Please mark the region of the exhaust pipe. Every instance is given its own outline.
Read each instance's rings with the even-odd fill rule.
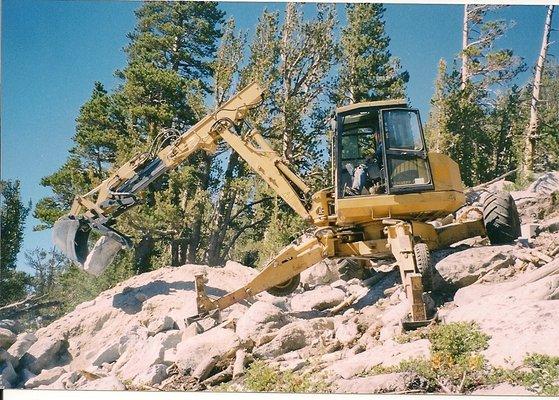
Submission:
[[[67,215],[56,221],[53,227],[52,237],[54,243],[66,257],[72,261],[79,267],[90,274],[98,277],[111,263],[114,259],[117,253],[123,248],[128,248],[132,247],[132,243],[129,238],[104,225],[90,223],[88,220]],[[93,247],[89,250],[89,236],[93,229],[103,234],[97,241]]]

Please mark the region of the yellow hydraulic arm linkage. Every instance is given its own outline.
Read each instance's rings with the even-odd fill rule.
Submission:
[[[184,133],[167,140],[167,144],[159,149],[137,155],[120,167],[99,185],[89,192],[74,199],[70,212],[55,223],[53,230],[53,240],[65,255],[91,273],[98,274],[108,266],[121,248],[131,246],[130,238],[112,228],[117,216],[136,204],[139,200],[136,195],[159,177],[180,165],[194,152],[201,149],[211,153],[216,150],[217,143],[220,138],[226,142],[305,220],[309,221],[310,217],[297,192],[306,193],[310,190],[289,168],[258,132],[252,129],[241,137],[237,129],[243,122],[249,111],[261,103],[263,91],[256,83],[252,83],[239,92],[217,110],[204,118]],[[91,251],[88,248],[88,236],[93,229],[102,235]]]

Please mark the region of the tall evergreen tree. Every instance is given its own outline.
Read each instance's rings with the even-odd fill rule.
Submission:
[[[36,248],[25,252],[26,265],[34,271],[34,275],[31,282],[31,285],[35,294],[40,295],[49,294],[54,288],[60,275],[68,268],[68,261],[65,256],[54,248],[50,251],[40,248]]]
[[[83,167],[87,169],[92,179],[101,179],[105,177],[107,170],[115,160],[115,155],[117,148],[117,144],[120,139],[118,131],[123,129],[124,125],[123,117],[119,114],[111,97],[100,82],[95,82],[93,91],[90,99],[81,107],[80,112],[76,120],[76,133],[73,139],[75,146],[71,152],[82,160]]]
[[[143,5],[137,12],[138,23],[133,33],[129,35],[131,42],[126,49],[129,65],[117,74],[124,80],[118,94],[121,100],[132,142],[137,146],[126,145],[118,149],[124,160],[139,150],[148,146],[162,130],[171,127],[181,133],[206,114],[204,96],[211,91],[210,78],[213,73],[213,65],[223,14],[213,2],[150,2]],[[127,213],[122,220],[120,225],[124,231],[140,238],[135,251],[135,264],[140,272],[173,262],[179,263],[200,261],[204,224],[210,208],[210,195],[212,156],[199,151],[191,160],[153,185],[145,195],[145,204]]]
[[[217,40],[221,33],[219,29],[223,13],[217,9],[217,4],[209,2],[148,2],[137,11],[138,22],[135,30],[129,36],[131,41],[126,50],[129,64],[121,71],[116,72],[123,82],[114,94],[108,95],[100,84],[96,84],[90,100],[82,107],[77,122],[74,144],[67,162],[55,173],[43,179],[42,184],[53,189],[54,194],[40,201],[34,214],[44,223],[41,227],[48,227],[68,209],[74,196],[85,192],[104,178],[113,166],[118,166],[140,151],[145,151],[162,129],[172,127],[182,132],[205,114],[204,97],[210,90],[209,82]],[[145,204],[125,215],[118,227],[138,240],[135,251],[135,269],[140,272],[152,268],[154,259],[161,266],[171,261],[169,249],[178,240],[194,236],[192,250],[195,257],[198,250],[199,238],[204,212],[195,212],[205,207],[210,176],[211,157],[200,153],[192,164],[188,164],[153,185],[145,195]]]
[[[50,187],[53,192],[53,196],[48,196],[38,201],[34,211],[34,217],[42,222],[34,228],[39,230],[51,227],[54,222],[69,209],[75,195],[88,191],[92,185],[98,184],[106,175],[108,169],[115,160],[118,141],[124,140],[119,134],[123,124],[122,116],[118,112],[112,96],[108,95],[101,82],[95,82],[91,96],[81,108],[76,121],[76,129],[73,139],[73,145],[67,160],[57,171],[41,179],[41,186]]]
[[[521,156],[521,142],[522,134],[527,118],[527,110],[525,106],[528,99],[528,93],[515,85],[497,97],[495,105],[488,114],[485,128],[489,136],[489,139],[492,144],[491,157],[487,159],[486,169],[492,173],[486,177],[489,178],[499,176],[512,170],[518,167]]]
[[[277,150],[295,171],[307,178],[319,174],[325,175],[325,166],[324,149],[326,112],[321,100],[327,100],[325,95],[332,89],[329,74],[336,61],[335,47],[333,31],[336,23],[334,9],[331,5],[317,5],[316,17],[308,20],[304,19],[302,6],[294,3],[286,3],[284,23],[280,25],[278,13],[263,12],[256,30],[256,36],[250,47],[251,53],[248,65],[243,75],[259,81],[267,90],[268,98],[255,117],[256,123]],[[268,215],[269,221],[264,232],[264,240],[259,243],[261,262],[285,244],[285,237],[293,238],[304,226],[303,222],[292,214],[291,210],[279,201],[275,205],[266,203],[267,208],[261,212]],[[264,196],[276,197],[268,188],[263,188]],[[275,233],[282,232],[283,239]]]
[[[25,205],[21,199],[20,188],[20,183],[17,179],[16,181],[0,181],[0,246],[0,305],[6,304],[24,297],[26,291],[26,287],[30,282],[28,275],[20,271],[16,271],[17,263],[17,257],[22,245],[24,233],[25,220],[31,207],[31,204]]]
[[[441,152],[447,148],[450,139],[447,127],[447,117],[446,100],[448,85],[448,78],[446,70],[447,68],[445,60],[441,58],[438,65],[438,71],[434,85],[434,94],[430,101],[431,107],[427,121],[425,125],[425,133],[430,151]]]
[[[554,5],[548,5],[547,10],[540,52],[535,68],[534,77],[532,84],[532,92],[530,104],[530,118],[526,127],[524,152],[522,166],[522,171],[524,175],[530,175],[534,169],[534,160],[536,152],[536,140],[539,126],[538,103],[540,99],[540,92],[543,69],[546,63],[546,59],[550,42],[550,38],[553,13],[554,9]]]
[[[405,84],[409,78],[409,74],[405,71],[400,71],[399,61],[391,56],[389,49],[390,40],[385,31],[385,23],[383,19],[385,9],[381,3],[352,3],[346,5],[347,25],[342,31],[340,41],[341,63],[338,87],[335,95],[336,103],[341,104],[405,97]]]
[[[521,57],[515,55],[511,49],[496,49],[495,42],[505,34],[513,24],[504,20],[491,20],[486,17],[489,13],[502,7],[497,5],[467,4],[464,8],[464,13],[462,31],[461,72],[461,86],[463,90],[468,82],[476,83],[485,89],[496,83],[504,83],[509,81],[519,73],[525,70],[526,66]]]
[[[285,18],[277,43],[280,60],[278,67],[278,77],[275,88],[271,94],[278,111],[274,123],[274,130],[281,135],[281,151],[283,158],[304,173],[309,171],[314,161],[320,158],[317,136],[312,133],[304,117],[311,114],[314,109],[319,106],[318,101],[328,87],[326,78],[332,67],[335,60],[333,34],[335,20],[334,7],[323,5],[317,5],[317,16],[314,20],[304,21],[301,6],[295,3],[286,3]]]
[[[245,206],[244,198],[249,194],[250,182],[245,164],[236,152],[230,150],[227,146],[217,152],[224,152],[226,156],[223,163],[221,157],[215,157],[212,168],[212,172],[215,177],[215,200],[209,223],[204,260],[210,265],[222,264],[225,260],[228,252],[245,230],[254,227],[253,220],[241,224],[234,209]],[[218,107],[231,96],[235,87],[235,83],[238,82],[246,39],[246,35],[235,32],[235,23],[233,19],[229,19],[225,25],[223,35],[213,65],[215,73],[214,78],[214,106]]]
[[[503,90],[517,74],[525,69],[524,61],[509,49],[496,50],[496,41],[505,34],[511,25],[504,20],[488,20],[489,12],[500,8],[495,6],[481,5],[465,5],[464,9],[463,32],[463,47],[460,54],[461,65],[459,70],[455,68],[449,72],[440,73],[436,83],[430,118],[426,126],[429,138],[437,149],[449,155],[459,163],[463,180],[468,186],[489,180],[509,168],[515,168],[518,160],[517,153],[503,150],[517,141],[518,124],[522,117],[521,106],[522,102],[521,91],[515,89]]]
[[[216,41],[221,35],[219,27],[225,14],[217,8],[217,2],[179,2],[153,1],[145,3],[136,13],[137,21],[135,31],[128,35],[131,41],[130,46],[126,49],[130,63],[144,63],[152,64],[160,70],[169,70],[177,72],[183,77],[200,80],[208,90],[206,78],[212,76],[212,61],[217,45]]]

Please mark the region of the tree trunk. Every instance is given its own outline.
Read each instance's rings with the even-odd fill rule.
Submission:
[[[291,66],[289,65],[290,61],[290,48],[289,48],[294,21],[296,4],[292,3],[287,3],[286,8],[286,14],[283,33],[282,37],[281,54],[282,65],[281,70],[283,85],[281,116],[283,120],[282,147],[282,157],[289,162],[291,162],[293,156],[292,151],[292,145],[291,129],[288,128],[289,123],[288,119],[289,117],[287,108],[291,98]]]
[[[186,264],[186,257],[188,245],[187,239],[183,238],[175,239],[171,242],[171,266],[180,266]]]
[[[461,69],[461,87],[463,91],[469,78],[468,67],[467,62],[468,64],[468,58],[466,52],[468,44],[469,28],[468,7],[467,3],[464,6],[464,12],[462,34],[462,43],[461,64],[462,62]]]
[[[522,172],[524,176],[531,174],[534,169],[535,145],[536,147],[537,131],[539,126],[538,113],[538,104],[540,96],[541,79],[549,45],[549,38],[551,30],[552,17],[554,8],[554,5],[549,5],[547,11],[540,53],[536,65],[532,91],[530,110],[530,119],[526,128],[525,139],[524,159]]]
[[[192,231],[189,242],[187,258],[190,263],[193,263],[197,262],[197,253],[201,240],[201,234],[204,217],[203,213],[204,205],[200,204],[197,208],[196,217],[192,225]],[[200,190],[207,190],[209,185],[212,156],[206,153],[203,153],[202,158],[202,169]]]
[[[135,247],[134,258],[134,262],[136,269],[137,274],[148,272],[150,269],[151,263],[151,259],[155,245],[155,241],[153,237],[149,234],[145,234],[138,243]]]
[[[220,257],[224,238],[229,227],[232,208],[236,198],[236,193],[230,189],[230,184],[234,171],[239,163],[239,157],[237,153],[233,151],[229,157],[227,169],[224,178],[225,182],[221,191],[218,202],[215,208],[212,220],[213,227],[210,236],[207,252],[207,263],[211,266],[218,265],[223,261]]]

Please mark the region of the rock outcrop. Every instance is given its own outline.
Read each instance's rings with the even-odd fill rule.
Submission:
[[[197,314],[193,276],[203,272],[208,277],[207,291],[210,296],[219,296],[238,288],[257,274],[257,270],[229,261],[223,268],[192,265],[161,269],[130,278],[36,332],[26,332],[16,321],[0,320],[0,387],[47,389],[122,390],[128,389],[203,390],[228,382],[242,390],[246,368],[256,360],[280,371],[291,371],[302,377],[312,376],[328,384],[329,390],[342,393],[389,393],[427,390],[426,377],[417,372],[397,370],[402,361],[434,359],[432,344],[425,335],[409,336],[402,340],[401,320],[408,314],[409,306],[394,264],[379,264],[375,275],[366,280],[341,280],[334,263],[320,263],[302,274],[301,286],[292,294],[282,299],[263,293],[203,320],[189,323],[185,318]],[[489,246],[478,237],[433,254],[435,262],[432,272],[434,291],[424,297],[430,311],[437,312],[441,323],[473,321],[490,337],[482,354],[490,365],[509,369],[521,367],[526,354],[535,353],[559,357],[559,210],[537,211],[538,219],[532,216],[536,206],[548,203],[550,196],[559,189],[556,174],[547,174],[524,191],[515,193],[524,222],[535,224],[534,234],[509,245]],[[473,394],[533,394],[533,388],[502,383],[478,388]]]

